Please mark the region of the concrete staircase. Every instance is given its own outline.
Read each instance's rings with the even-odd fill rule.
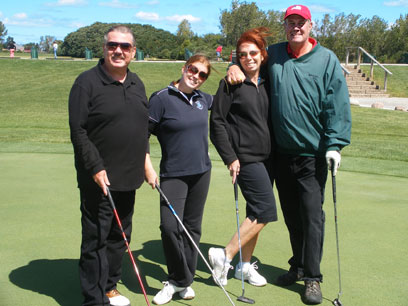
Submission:
[[[343,66],[351,73],[345,77],[346,79],[349,91],[349,96],[353,98],[371,98],[390,97],[384,90],[380,90],[378,85],[377,85],[359,69],[355,66],[350,65],[346,66]]]

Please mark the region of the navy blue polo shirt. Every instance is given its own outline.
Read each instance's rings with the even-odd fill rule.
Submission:
[[[189,97],[177,89],[172,83],[168,87],[156,92],[151,95],[149,102],[149,133],[156,135],[161,146],[162,156],[160,164],[160,177],[174,177],[198,174],[203,173],[211,169],[211,164],[208,152],[208,111],[212,105],[213,97],[210,95],[199,90],[194,90],[193,94]]]

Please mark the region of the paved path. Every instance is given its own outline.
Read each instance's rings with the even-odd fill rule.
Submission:
[[[401,107],[404,111],[408,111],[408,98],[396,98],[390,97],[392,98],[350,98],[350,103],[354,105],[358,105],[362,107],[371,107],[375,103],[380,103],[383,105],[383,109],[393,110],[397,107]]]

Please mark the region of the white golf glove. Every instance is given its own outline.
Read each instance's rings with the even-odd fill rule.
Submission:
[[[333,173],[334,177],[337,173],[337,170],[340,166],[341,159],[341,155],[340,152],[336,151],[327,151],[326,154],[326,159],[328,167],[331,171],[332,167],[332,164],[334,164]]]

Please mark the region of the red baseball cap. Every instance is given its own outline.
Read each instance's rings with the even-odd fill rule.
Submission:
[[[311,20],[311,15],[310,11],[306,6],[300,5],[293,5],[289,7],[288,7],[285,14],[284,19],[285,20],[288,16],[297,14],[305,19]]]

